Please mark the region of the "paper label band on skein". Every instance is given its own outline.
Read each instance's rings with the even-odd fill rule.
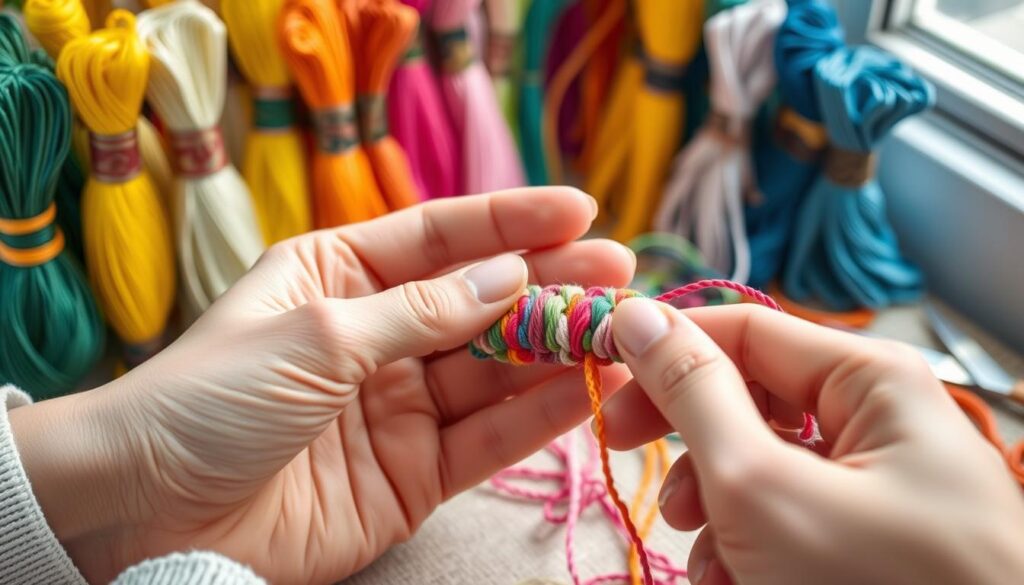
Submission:
[[[106,183],[123,183],[137,176],[142,170],[142,161],[138,144],[137,131],[133,129],[117,135],[102,135],[90,133],[91,178]]]
[[[258,86],[252,88],[253,96],[253,117],[252,122],[254,130],[266,133],[286,131],[295,125],[294,109],[294,103],[291,89],[286,87],[262,87]]]
[[[704,123],[705,127],[719,140],[725,144],[737,148],[743,148],[750,144],[751,126],[751,121],[728,115],[715,111],[710,111]]]
[[[315,110],[312,115],[314,125],[317,149],[323,153],[332,154],[340,154],[355,148],[359,143],[359,136],[356,119],[356,113],[354,107],[350,104]]]
[[[492,76],[501,77],[506,77],[510,75],[512,56],[516,46],[517,36],[513,34],[504,33],[502,32],[490,31],[487,40],[486,67]]]
[[[831,182],[841,187],[856,188],[862,187],[874,177],[877,164],[877,156],[872,152],[863,152],[848,150],[833,146],[826,151],[824,165],[824,173]]]
[[[360,95],[358,101],[361,135],[365,143],[372,144],[382,139],[389,134],[387,120],[386,98],[383,94]]]
[[[21,219],[0,218],[0,261],[12,266],[23,267],[30,267],[43,264],[58,256],[64,248],[65,241],[63,233],[54,223],[56,216],[56,204],[51,202],[47,209],[33,217]]]
[[[808,163],[813,163],[819,160],[828,142],[826,130],[821,124],[810,120],[802,116],[790,107],[782,107],[777,115],[774,127],[774,140],[780,147],[796,160]]]
[[[647,53],[642,56],[645,77],[644,82],[646,87],[659,92],[672,93],[682,92],[685,88],[687,68],[686,64],[674,64],[661,61]]]
[[[217,125],[210,128],[192,131],[171,131],[171,145],[174,155],[178,175],[184,177],[192,179],[202,178],[214,174],[227,166],[228,160],[221,131]]]
[[[451,75],[459,73],[469,67],[475,59],[474,49],[465,28],[461,28],[438,34],[436,39],[441,60],[441,67],[444,73]]]

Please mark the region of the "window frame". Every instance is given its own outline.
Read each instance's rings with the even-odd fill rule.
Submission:
[[[1018,160],[1024,161],[1024,84],[1020,83],[926,29],[915,24],[913,19],[914,3],[922,0],[872,0],[864,37],[868,41],[898,56],[930,80],[936,87],[938,113],[955,123],[972,131]]]

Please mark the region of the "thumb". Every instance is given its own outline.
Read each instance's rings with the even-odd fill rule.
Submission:
[[[356,340],[363,358],[369,360],[377,367],[407,357],[421,356],[453,348],[466,343],[503,316],[526,287],[528,270],[524,261],[519,255],[505,254],[431,280],[408,282],[374,295],[341,301],[344,326]]]
[[[744,454],[754,458],[764,457],[764,451],[775,439],[761,417],[737,368],[715,342],[691,320],[668,305],[648,299],[635,298],[626,300],[616,307],[612,325],[614,338],[620,354],[655,407],[684,440],[698,469],[714,470],[722,465],[744,460]]]

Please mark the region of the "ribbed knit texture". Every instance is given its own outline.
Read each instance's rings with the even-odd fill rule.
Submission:
[[[32,400],[27,394],[10,385],[0,386],[0,399],[3,403],[0,413],[0,583],[7,585],[37,584],[58,585],[70,584],[88,585],[51,530],[32,491],[30,483],[21,463],[7,415],[8,410],[31,404]],[[248,568],[218,554],[202,551],[177,553],[145,561],[126,570],[113,582],[117,585],[265,585],[265,581],[257,576]]]
[[[200,585],[265,585],[265,581],[257,576],[248,568],[215,553],[201,551],[185,554],[175,553],[162,557],[145,561],[126,570],[114,581],[112,585],[168,585],[177,584]]]
[[[86,583],[50,529],[32,491],[18,454],[7,415],[7,410],[31,404],[31,400],[28,395],[12,386],[7,385],[0,388],[0,398],[4,403],[4,408],[0,409],[0,584],[82,584]]]

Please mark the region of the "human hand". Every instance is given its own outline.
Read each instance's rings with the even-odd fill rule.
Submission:
[[[596,209],[591,197],[569,188],[543,188],[432,202],[376,220],[299,237],[275,246],[173,345],[121,378],[100,389],[11,411],[11,418],[20,453],[49,523],[88,579],[104,582],[138,560],[186,548],[211,549],[247,564],[272,582],[332,583],[362,568],[393,544],[406,539],[438,504],[515,462],[584,420],[589,411],[581,372],[557,367],[513,368],[474,359],[462,346],[504,314],[528,281],[555,282],[624,286],[631,278],[635,260],[626,248],[606,240],[573,241],[587,231]],[[466,269],[463,263],[519,249],[525,251]],[[608,369],[608,387],[618,387],[628,378],[623,369]]]
[[[651,300],[631,299],[618,305],[612,327],[618,348],[636,378],[604,405],[608,442],[614,448],[631,448],[677,429],[689,449],[670,469],[659,498],[662,515],[671,526],[684,531],[703,527],[689,556],[690,581],[698,585],[755,584],[973,583],[986,584],[1018,582],[1024,573],[1024,503],[999,454],[981,437],[911,348],[822,328],[764,308],[748,305],[687,310],[684,314]],[[827,457],[783,440],[773,427],[799,427],[803,410],[817,415]]]

